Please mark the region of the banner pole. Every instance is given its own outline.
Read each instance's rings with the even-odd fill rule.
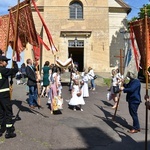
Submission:
[[[18,0],[17,9],[16,21],[15,28],[15,36],[13,45],[13,49],[12,58],[15,54],[16,46],[17,45],[18,31],[18,26],[19,12],[19,8],[20,0]],[[13,91],[12,87],[13,83],[13,78],[11,75],[10,86],[10,98],[12,98],[12,89]],[[12,63],[12,69],[14,67],[13,64],[13,60]],[[11,11],[10,12],[11,14]]]
[[[148,58],[147,54],[148,56],[149,42],[149,33],[148,26],[147,15],[147,11],[145,6],[145,39],[146,37],[145,44],[146,58],[145,66],[145,70],[146,82],[146,95],[148,95],[148,76],[147,72],[148,66]],[[147,140],[148,136],[148,107],[146,107],[145,114],[146,112],[145,119],[145,150],[148,150],[148,140],[147,142],[148,138]],[[147,98],[146,101],[147,103]]]

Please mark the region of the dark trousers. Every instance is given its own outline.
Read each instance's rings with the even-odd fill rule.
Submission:
[[[13,117],[12,109],[12,105],[10,99],[10,97],[4,97],[6,98],[1,99],[3,98],[0,98],[0,125],[2,125],[4,117],[5,117],[6,122],[6,126],[8,124],[12,124],[12,115]]]
[[[136,129],[140,129],[139,118],[138,120],[138,115],[137,111],[138,111],[139,104],[133,103],[129,103],[128,108],[129,106],[129,112],[133,120],[133,129],[138,130]]]
[[[38,93],[37,90],[37,85],[33,85],[35,86],[29,86],[29,101],[28,102],[30,106],[34,106],[32,105],[36,106],[37,104]]]

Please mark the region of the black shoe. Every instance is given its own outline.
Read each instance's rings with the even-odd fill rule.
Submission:
[[[16,133],[13,132],[11,133],[6,132],[5,137],[6,139],[11,138],[12,138],[16,137]]]
[[[0,138],[3,134],[3,131],[1,125],[0,126]]]
[[[0,130],[0,138],[3,134]]]
[[[14,133],[15,129],[13,125],[12,127],[7,128],[6,131],[7,129],[5,136],[6,139],[11,138],[12,138],[16,137],[16,133]]]

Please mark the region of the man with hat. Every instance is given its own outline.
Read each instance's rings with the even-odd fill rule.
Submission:
[[[2,128],[2,124],[5,117],[6,127],[6,131],[5,138],[12,138],[16,136],[15,132],[14,134],[15,129],[12,122],[12,114],[13,116],[12,109],[12,105],[10,100],[10,96],[9,81],[9,77],[11,76],[15,76],[15,75],[18,71],[18,66],[16,62],[16,58],[15,57],[11,58],[13,59],[13,68],[6,68],[6,67],[8,63],[9,59],[5,56],[0,55],[0,135],[1,137],[3,133]]]

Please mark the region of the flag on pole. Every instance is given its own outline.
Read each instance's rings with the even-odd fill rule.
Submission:
[[[130,37],[128,41],[128,44],[126,44],[126,49],[127,51],[125,59],[125,64],[124,77],[126,77],[128,71],[129,71],[133,72],[137,77],[140,65],[141,56],[139,50],[135,37],[132,26],[130,28]]]
[[[14,35],[13,34],[12,27],[10,26],[9,25],[9,15],[2,15],[4,16],[0,16],[0,48],[4,53],[6,51],[8,47],[8,43],[7,42],[10,40],[14,40],[13,39]],[[8,31],[9,30],[9,34],[8,37],[7,37]],[[9,29],[7,28],[9,27]],[[9,38],[9,40],[8,39],[7,38]]]
[[[54,44],[52,37],[49,30],[48,31],[48,27],[47,27],[45,22],[42,17],[38,9],[34,0],[32,0],[33,5],[35,9],[38,14],[39,18],[40,18],[44,28],[47,35],[47,37],[49,41],[50,46],[53,54],[55,54],[56,51],[58,51]]]
[[[34,56],[35,60],[39,60],[41,55],[40,52],[40,50],[41,46],[40,48],[41,44],[48,50],[50,50],[50,48],[45,44],[43,40],[39,34],[37,34],[38,42],[39,46],[37,47],[38,46],[33,46],[33,48]]]
[[[26,47],[26,44],[29,42],[31,45],[38,46],[37,32],[36,31],[33,18],[32,13],[31,7],[30,5],[30,1],[26,0],[22,2],[19,5],[19,10],[18,27],[18,35],[20,39],[23,46]],[[16,21],[17,5],[13,7],[10,10],[12,24],[13,28],[15,27]]]
[[[148,24],[146,25],[148,26],[147,31],[148,37],[145,36],[145,31],[146,33],[145,29],[146,29],[145,23],[145,19],[141,19],[134,21],[130,23],[130,26],[132,26],[136,39],[139,49],[141,56],[141,66],[143,70],[147,69],[146,67],[146,58],[147,60],[148,65],[147,67],[150,67],[150,44],[148,49],[146,54],[146,38],[148,38],[148,43],[150,43],[150,19],[148,16],[147,20]]]
[[[30,44],[38,47],[38,41],[35,27],[33,19],[32,12],[29,1],[26,0],[20,3],[19,4],[19,14],[18,18],[17,35],[17,45],[15,50],[17,55],[17,61],[20,61],[20,54],[25,48],[27,43],[29,42]],[[17,22],[16,20],[17,14],[18,5],[14,5],[16,6],[11,7],[10,12],[10,20],[9,25],[10,23],[10,29],[12,29],[12,31],[13,39],[10,35],[9,38],[9,44],[13,47],[15,41],[14,37],[16,24]]]

